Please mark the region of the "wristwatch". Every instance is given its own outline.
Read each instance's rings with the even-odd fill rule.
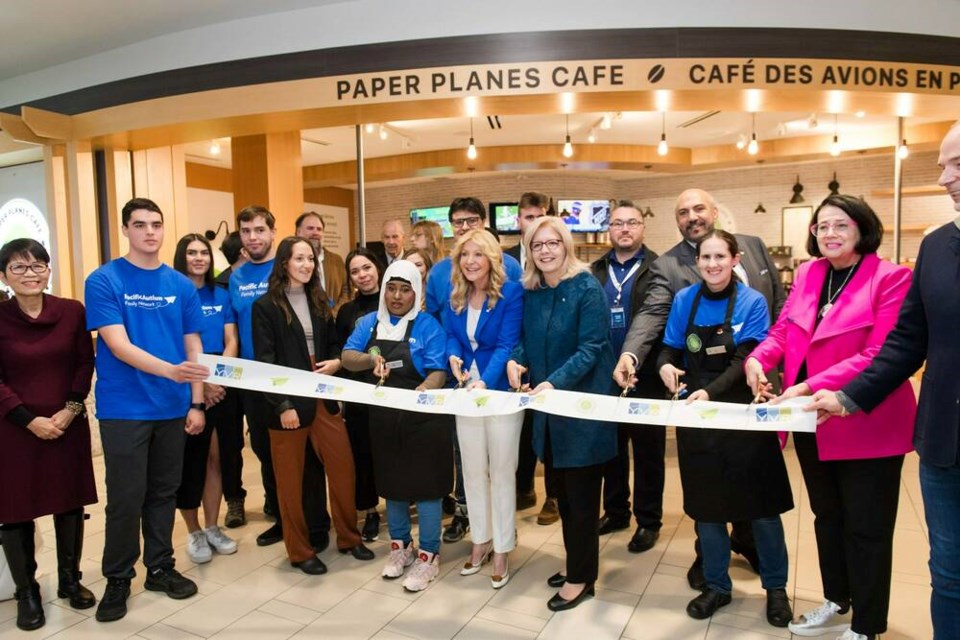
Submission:
[[[191,403],[190,405],[190,409],[194,409],[198,410],[206,412],[205,411],[205,404],[203,403]]]

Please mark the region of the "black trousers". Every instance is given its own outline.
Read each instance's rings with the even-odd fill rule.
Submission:
[[[207,471],[207,463],[212,435],[216,430],[218,438],[218,451],[221,463],[221,474],[224,474],[226,456],[232,455],[231,444],[225,442],[224,434],[232,428],[227,422],[236,419],[233,407],[223,405],[226,399],[206,410],[206,426],[200,434],[185,436],[182,479],[177,492],[177,509],[195,509],[200,508]]]
[[[369,418],[369,413],[365,405],[347,402],[345,412],[345,423],[354,459],[356,482],[356,510],[363,511],[376,507],[379,502],[379,496],[377,492],[371,446]]]
[[[261,477],[265,494],[265,506],[269,505],[273,512],[279,517],[280,512],[267,423],[270,417],[266,401],[259,392],[243,391],[243,406],[249,430],[251,445],[261,464]],[[327,498],[325,472],[323,465],[311,446],[307,443],[303,480],[303,500],[304,512],[310,533],[329,532],[331,520],[327,510]]]
[[[881,458],[827,461],[819,460],[815,434],[794,434],[794,442],[814,516],[819,561],[825,598],[837,603],[851,603],[853,611],[851,629],[864,635],[886,633],[890,596],[894,531],[898,504],[903,455]]]
[[[533,419],[536,412],[529,410],[525,411],[520,437],[518,462],[516,474],[516,489],[518,493],[526,493],[534,489],[534,482],[536,467],[538,461],[533,445]],[[556,498],[558,494],[557,480],[553,471],[552,464],[548,461],[544,461],[544,480],[546,496],[550,498]]]
[[[603,470],[603,463],[581,467],[559,468],[554,467],[553,472],[557,486],[557,496],[566,556],[566,571],[567,581],[575,584],[596,582],[599,570],[599,537],[597,523],[599,516]],[[552,462],[551,457],[548,425],[545,447],[545,456],[548,462]]]
[[[106,489],[107,493],[105,538],[101,572],[108,578],[134,578],[134,565],[140,555],[140,539],[141,527],[144,541],[143,561],[148,569],[174,566],[172,538],[176,506],[176,495],[181,479],[185,437],[184,419],[153,421],[100,420],[100,428],[106,471]]]
[[[605,514],[614,519],[630,521],[630,450],[632,449],[634,463],[633,478],[633,510],[638,526],[657,531],[662,527],[664,485],[665,481],[665,455],[666,427],[629,424],[620,424],[618,428],[618,455],[603,466],[603,505]]]
[[[245,498],[246,492],[242,484],[244,437],[243,433],[244,415],[242,401],[242,390],[225,387],[226,397],[211,409],[216,414],[216,424],[219,447],[224,498],[228,501]],[[210,412],[208,412],[208,422],[210,419]]]

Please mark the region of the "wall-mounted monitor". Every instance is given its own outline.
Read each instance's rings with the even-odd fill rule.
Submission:
[[[488,206],[489,217],[494,221],[492,225],[500,235],[515,235],[520,233],[518,222],[519,212],[519,202],[491,202]]]
[[[449,206],[440,206],[436,207],[431,207],[415,208],[410,210],[410,215],[411,225],[423,220],[427,220],[437,222],[442,228],[444,238],[452,238],[454,235],[452,227],[448,219]]]
[[[599,232],[608,230],[610,214],[610,200],[564,199],[557,202],[558,216],[563,219],[571,232]]]

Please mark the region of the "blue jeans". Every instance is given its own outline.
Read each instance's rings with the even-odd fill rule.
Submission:
[[[419,525],[419,548],[424,551],[435,554],[439,552],[441,543],[441,520],[442,514],[441,499],[436,500],[416,501]],[[389,535],[392,540],[401,540],[406,544],[412,542],[410,513],[409,501],[386,500]]]
[[[788,569],[788,560],[783,527],[779,516],[755,519],[751,522],[760,562],[761,583],[765,590],[786,588]],[[726,523],[713,523],[697,522],[696,526],[702,550],[704,575],[707,586],[714,590],[728,594],[732,591],[732,583],[728,572],[730,557],[730,538]]]
[[[960,638],[960,466],[938,467],[921,462],[919,475],[927,526],[929,531],[930,553],[929,565],[932,581],[931,612],[935,640]]]

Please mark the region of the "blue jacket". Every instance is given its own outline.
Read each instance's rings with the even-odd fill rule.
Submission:
[[[452,265],[451,258],[448,256],[437,262],[429,272],[425,289],[425,310],[441,322],[441,315],[443,308],[449,304],[452,287],[451,281]],[[522,271],[518,261],[508,254],[504,254],[504,266],[508,281],[519,282],[522,276]]]
[[[522,337],[511,358],[528,368],[531,388],[546,380],[561,390],[608,394],[612,391],[612,373],[615,361],[609,338],[609,310],[605,294],[600,284],[590,273],[585,272],[563,281],[555,288],[544,287],[525,291]],[[549,424],[553,465],[559,468],[581,467],[603,463],[617,455],[617,424],[613,422],[565,418],[537,412],[534,418],[534,447],[540,459],[544,459],[545,430]]]
[[[441,319],[447,335],[447,361],[452,354],[463,360],[462,371],[468,371],[475,359],[482,380],[488,389],[507,390],[508,384],[505,372],[506,364],[519,340],[523,310],[523,289],[519,283],[507,281],[503,285],[502,291],[503,297],[491,310],[484,304],[477,327],[475,336],[478,347],[475,352],[472,348],[466,331],[467,311],[456,314],[448,303],[441,311]]]

